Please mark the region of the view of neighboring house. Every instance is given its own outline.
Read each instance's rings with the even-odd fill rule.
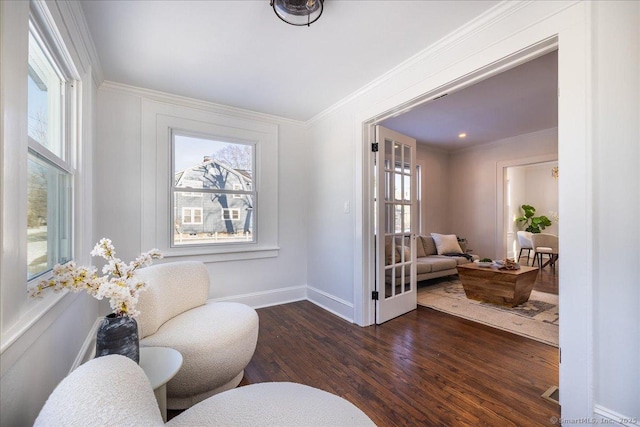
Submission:
[[[222,161],[205,156],[202,163],[188,168],[174,174],[174,187],[181,189],[190,189],[190,191],[176,191],[174,203],[174,222],[175,226],[174,243],[184,243],[190,239],[201,242],[213,239],[226,239],[240,235],[245,240],[251,240],[253,232],[253,195],[239,192],[252,191],[252,180],[251,171],[232,168]],[[211,192],[202,190],[223,190],[216,192]]]

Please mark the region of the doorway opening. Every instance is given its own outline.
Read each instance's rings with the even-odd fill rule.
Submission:
[[[515,204],[520,198],[527,199],[537,192],[532,188],[528,195],[514,191],[527,184],[517,181],[527,174],[525,168],[529,168],[533,177],[533,168],[557,167],[558,153],[557,46],[553,43],[540,45],[516,59],[510,58],[483,75],[457,82],[423,97],[422,101],[417,101],[364,123],[364,133],[373,134],[374,126],[380,124],[393,130],[417,139],[426,154],[421,159],[420,148],[416,157],[424,177],[421,183],[420,232],[426,234],[432,233],[455,234],[468,240],[479,257],[496,259],[517,258],[515,241]],[[486,133],[478,138],[479,131],[466,132],[474,138],[473,144],[463,141],[465,128],[455,128],[457,116],[476,119],[484,125],[476,128]],[[498,85],[505,82],[510,91],[518,92],[518,96],[506,96],[500,111],[496,105]],[[531,83],[531,72],[540,74],[541,67],[545,71],[540,78],[546,80],[542,89]],[[557,184],[555,190],[555,202],[540,205],[540,209],[558,211]],[[421,109],[436,117],[435,121],[415,120]],[[427,137],[420,138],[421,127],[435,135],[432,140]],[[526,89],[514,90],[518,83],[536,94],[528,93]],[[476,106],[463,98],[469,92]],[[376,216],[372,215],[372,226],[376,228]],[[494,103],[487,101],[489,92],[495,94],[491,98]],[[491,110],[493,115],[483,115],[484,110]],[[540,91],[545,91],[546,98],[538,96]],[[454,129],[459,141],[450,135]],[[540,204],[538,197],[529,202]],[[442,188],[433,192],[434,184]],[[471,211],[475,218],[468,218]],[[527,101],[534,105],[524,105]]]
[[[451,150],[438,146],[425,148],[436,152],[444,161],[440,163],[434,176],[433,158],[422,160],[419,147],[416,162],[422,165],[421,170],[423,191],[419,197],[421,202],[419,221],[422,233],[438,233],[455,234],[466,238],[479,256],[497,259],[506,256],[506,239],[503,227],[505,214],[503,210],[504,192],[503,174],[496,174],[496,165],[511,166],[500,157],[493,159],[493,166],[485,169],[485,181],[489,177],[490,182],[482,188],[489,189],[490,194],[484,198],[483,209],[491,199],[498,201],[500,209],[493,202],[493,211],[489,211],[481,224],[464,212],[474,212],[474,208],[451,199],[447,193],[434,203],[433,198],[425,194],[431,189],[444,185],[452,188],[459,183],[459,177],[466,174],[464,167],[451,166],[451,158],[474,148],[459,141],[453,141]],[[555,65],[550,74],[552,78],[551,84],[552,96],[555,101],[554,105],[542,105],[537,109],[543,111],[550,110],[548,116],[553,116],[554,123],[548,126],[555,132],[555,139],[548,155],[533,156],[535,161],[557,161],[557,39],[547,40],[479,70],[472,74],[429,92],[420,97],[363,122],[363,132],[368,150],[374,138],[376,125],[381,125],[414,138],[416,130],[403,120],[425,106],[431,106],[431,112],[436,111],[442,106],[449,107],[454,98],[468,89],[474,90],[495,77],[544,57],[554,57]],[[369,231],[363,234],[363,261],[364,297],[375,290],[375,274],[374,269],[376,253],[374,242],[373,190],[375,181],[373,175],[372,157],[368,151],[364,156],[368,163],[364,168],[363,198],[369,202],[364,204],[363,226]],[[480,142],[494,150],[507,139],[524,133],[535,134],[540,128],[532,117],[533,127],[510,136],[505,133],[493,140],[490,135]],[[537,146],[534,141],[530,146],[513,149],[512,158],[519,159],[526,158],[527,153],[536,153],[529,148]],[[433,206],[445,206],[449,212],[441,216],[439,223],[433,223]],[[373,324],[373,304],[368,312],[370,321],[364,323]],[[420,147],[431,142],[416,138]],[[454,116],[457,110],[447,111],[447,115]],[[469,195],[469,200],[477,196],[477,192]],[[493,230],[486,233],[487,223]],[[506,107],[512,109],[512,104]]]
[[[526,205],[534,207],[536,217],[546,216],[552,225],[543,225],[542,232],[558,235],[559,218],[558,199],[558,161],[555,161],[515,165],[504,168],[503,186],[505,195],[504,200],[504,210],[503,233],[506,239],[506,257],[517,259],[521,256],[520,246],[516,233],[525,229],[522,223],[516,219],[523,217],[524,213],[521,206]]]

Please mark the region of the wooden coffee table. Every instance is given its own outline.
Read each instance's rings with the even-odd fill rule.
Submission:
[[[464,289],[466,296],[470,299],[512,307],[526,302],[529,298],[537,277],[538,271],[537,267],[522,266],[519,270],[500,270],[497,266],[485,267],[481,267],[476,263],[470,263],[457,266],[459,277]]]

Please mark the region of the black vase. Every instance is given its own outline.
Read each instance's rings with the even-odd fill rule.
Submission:
[[[111,354],[118,354],[123,355],[139,363],[139,342],[138,329],[136,320],[130,317],[117,317],[112,313],[103,319],[97,331],[96,346],[96,357],[105,356]]]

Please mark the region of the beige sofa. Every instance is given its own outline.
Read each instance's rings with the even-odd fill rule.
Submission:
[[[478,255],[464,254],[472,258],[469,259],[461,253],[460,256],[451,256],[442,254],[438,254],[434,240],[430,235],[419,235],[416,240],[416,257],[417,281],[426,280],[451,275],[457,274],[457,265],[465,264],[479,259]],[[387,244],[387,265],[391,264],[391,243],[388,239]],[[400,277],[402,273],[402,269],[396,269],[396,277]],[[460,249],[466,253],[466,244],[461,244]],[[396,251],[395,261],[403,255],[399,255]],[[389,280],[391,274],[389,270],[387,277]],[[407,242],[404,247],[408,247]],[[400,246],[396,244],[396,248]]]
[[[466,254],[473,258],[470,260],[462,255],[458,256],[438,255],[435,243],[431,236],[420,236],[416,239],[417,255],[417,281],[425,280],[455,274],[457,274],[457,265],[465,264],[480,259],[477,255]],[[465,247],[461,250],[466,251],[466,244]]]

